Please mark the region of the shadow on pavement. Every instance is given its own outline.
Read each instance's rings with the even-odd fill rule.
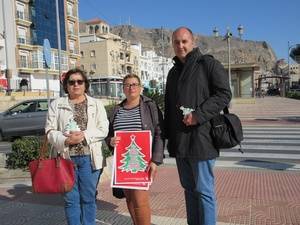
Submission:
[[[258,168],[268,169],[275,170],[286,170],[290,168],[294,167],[294,164],[290,164],[281,162],[274,162],[258,160],[254,160],[248,159],[250,160],[245,160],[237,162],[236,164],[239,165],[248,166]]]
[[[6,190],[7,193],[4,195],[0,194],[0,200],[15,201],[26,203],[49,205],[55,206],[55,205],[59,206],[63,206],[64,204],[63,195],[61,194],[41,194],[33,193],[32,190],[31,186],[30,186],[23,184],[16,184],[11,188]],[[99,209],[103,209],[112,211],[118,207],[117,205],[101,200],[97,199],[97,208]]]

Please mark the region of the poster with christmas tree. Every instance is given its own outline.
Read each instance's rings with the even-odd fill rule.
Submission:
[[[120,141],[115,148],[114,155],[114,165],[113,180],[115,185],[120,185],[139,186],[148,186],[147,183],[150,183],[149,175],[148,166],[151,160],[151,140],[152,140],[150,131],[116,131],[114,135],[120,137]]]

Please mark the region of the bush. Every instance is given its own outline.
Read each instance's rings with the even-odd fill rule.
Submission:
[[[106,105],[105,106],[106,112],[108,117],[109,116],[110,116],[112,112],[112,111],[117,104],[116,102],[111,102],[110,104]]]
[[[287,93],[287,97],[295,99],[300,99],[300,92],[295,91],[291,91]]]
[[[164,112],[164,94],[160,94],[159,92],[144,92],[143,94],[148,97],[155,101],[156,103],[159,107],[162,112]]]
[[[113,153],[109,148],[105,142],[104,140],[102,143],[102,153],[104,158],[107,158],[113,155]]]
[[[7,154],[8,158],[7,157],[6,164],[7,168],[12,169],[18,169],[16,168],[24,169],[28,167],[28,163],[33,160],[39,157],[39,151],[41,144],[41,137],[22,137],[24,138],[17,139],[13,142],[12,147],[12,152]]]

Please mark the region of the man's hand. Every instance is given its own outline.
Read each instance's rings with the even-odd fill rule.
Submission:
[[[198,121],[194,113],[190,113],[186,115],[185,114],[183,121],[183,123],[187,126],[197,125]]]

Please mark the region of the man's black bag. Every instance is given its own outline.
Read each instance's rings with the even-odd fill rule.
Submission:
[[[243,139],[243,132],[241,122],[239,118],[235,114],[229,113],[228,106],[223,109],[224,114],[221,114],[215,117],[210,121],[212,126],[211,130],[211,134],[213,141],[214,146],[218,149],[225,148],[231,148],[237,146],[235,145],[240,145],[239,151],[243,153],[241,149],[241,142]]]

